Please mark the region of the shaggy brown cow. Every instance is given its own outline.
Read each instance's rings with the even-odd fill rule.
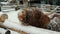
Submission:
[[[26,24],[27,24],[38,27],[42,28],[46,28],[46,27],[50,21],[50,18],[39,10],[37,9],[32,9],[32,11],[30,10],[24,9],[22,12],[22,14],[19,13],[18,16],[19,20]]]

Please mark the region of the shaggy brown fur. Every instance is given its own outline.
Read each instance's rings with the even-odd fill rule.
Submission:
[[[42,28],[46,28],[47,24],[50,22],[50,18],[46,15],[37,9],[34,9],[31,11],[24,9],[26,10],[23,10],[21,15],[18,15],[19,20],[23,22],[24,23],[34,26]]]

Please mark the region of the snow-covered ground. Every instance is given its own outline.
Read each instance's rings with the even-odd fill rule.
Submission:
[[[15,11],[15,7],[8,5],[3,6],[1,7],[1,11]]]
[[[1,4],[5,4],[6,5],[10,3],[8,2],[1,2]]]
[[[4,34],[8,31],[2,28],[0,28],[0,33],[2,34]],[[10,30],[11,34],[21,34],[14,31]]]

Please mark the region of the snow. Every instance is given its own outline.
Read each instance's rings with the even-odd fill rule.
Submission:
[[[13,22],[18,23],[20,24],[18,18],[18,12],[20,11],[11,11],[13,12],[9,12],[7,13],[8,17],[8,21],[9,20]]]
[[[3,4],[9,4],[9,2],[0,2]]]
[[[4,34],[8,31],[2,28],[0,28],[0,33],[2,34]],[[16,32],[15,32],[11,30],[10,29],[11,34],[20,34]]]
[[[13,31],[12,32],[11,30],[11,34],[21,34]]]
[[[7,31],[1,28],[0,29],[0,33],[3,34]]]

